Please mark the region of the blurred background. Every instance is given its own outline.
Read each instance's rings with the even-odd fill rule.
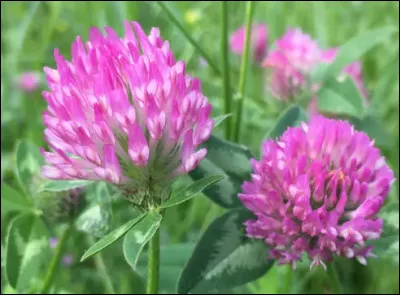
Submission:
[[[124,19],[137,20],[147,32],[153,27],[159,27],[163,40],[169,40],[176,57],[185,61],[189,73],[200,78],[204,93],[213,105],[213,116],[221,115],[223,106],[221,81],[179,30],[171,22],[156,2],[88,1],[84,2],[44,1],[1,1],[1,181],[14,185],[15,149],[18,140],[27,139],[39,146],[45,146],[41,114],[47,106],[40,92],[46,88],[43,71],[44,66],[55,67],[53,51],[57,47],[66,58],[70,58],[70,45],[78,34],[86,41],[91,26],[111,26],[122,36]],[[362,59],[363,70],[366,86],[371,94],[370,101],[374,114],[382,124],[385,134],[379,134],[379,145],[398,178],[399,131],[399,45],[398,41],[399,13],[399,3],[390,1],[292,2],[256,2],[254,22],[268,24],[270,45],[290,27],[298,27],[310,35],[324,48],[339,46],[356,35],[369,29],[392,25],[397,27],[397,31],[393,36],[372,49]],[[196,240],[213,219],[224,211],[204,196],[200,196],[191,201],[167,211],[162,233],[162,242],[165,246],[162,253],[161,286],[164,293],[174,289],[179,272],[189,256]],[[254,66],[250,67],[247,80],[242,142],[249,145],[254,154],[258,156],[261,140],[285,107],[265,91],[266,78],[261,68]],[[355,261],[341,261],[339,274],[347,293],[375,294],[382,293],[399,293],[399,271],[398,260],[389,255],[376,259],[370,259],[366,268]],[[169,7],[192,36],[211,57],[220,66],[220,3],[208,1],[169,1]],[[274,266],[269,273],[255,282],[233,291],[259,294],[272,293],[330,293],[329,277],[321,268],[309,273],[308,265],[303,264],[292,274],[287,267]],[[67,248],[74,259],[63,266],[57,279],[63,293],[103,293],[101,282],[90,261],[79,265],[78,259],[88,245],[83,243],[82,234],[75,233]],[[107,267],[118,288],[118,293],[132,293],[139,288],[120,250],[121,243],[117,243],[105,250],[104,255]],[[229,31],[232,32],[244,24],[245,2],[229,2]],[[123,203],[114,202],[112,225],[117,225],[130,218],[130,212]],[[2,292],[12,292],[3,275],[3,248],[7,227],[12,216],[2,214],[1,231],[2,253]],[[232,53],[230,57],[231,71],[231,85],[237,86],[239,78],[240,58]],[[398,185],[392,189],[391,197],[398,201]],[[398,229],[398,211],[392,218]],[[188,179],[181,179],[177,186],[185,185]],[[224,134],[221,128],[216,130],[216,134]],[[143,262],[139,267],[146,267]]]

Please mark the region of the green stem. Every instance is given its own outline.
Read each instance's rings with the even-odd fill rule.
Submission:
[[[188,40],[196,49],[200,54],[207,62],[208,64],[213,70],[217,75],[221,76],[221,72],[210,56],[204,51],[198,43],[184,27],[174,15],[170,9],[161,1],[157,1],[157,4],[162,8],[165,13],[169,18],[174,25],[179,29]]]
[[[96,268],[101,276],[103,281],[106,294],[116,294],[112,281],[107,271],[107,269],[101,252],[98,252],[97,254],[93,256],[94,261]],[[92,245],[95,244],[95,240],[90,236],[87,236],[87,240],[88,244]]]
[[[159,280],[159,267],[160,261],[159,263],[160,253],[160,230],[158,229],[151,240],[150,239],[149,248],[148,273],[147,278],[147,282],[146,293],[149,294],[157,294],[158,290]]]
[[[63,232],[61,237],[56,246],[54,256],[53,256],[46,274],[42,288],[40,293],[43,294],[47,294],[49,289],[50,288],[52,284],[58,267],[59,267],[61,259],[62,258],[66,242],[72,230],[72,224],[68,224],[67,228]]]
[[[244,98],[244,92],[246,84],[247,72],[248,63],[250,46],[251,32],[251,27],[252,19],[253,15],[254,5],[253,1],[248,1],[246,11],[246,22],[245,41],[244,50],[241,61],[240,74],[239,86],[238,95],[238,102],[236,110],[236,119],[235,132],[233,140],[236,142],[238,142],[240,138],[240,130],[242,117],[242,113]]]
[[[288,264],[287,266],[287,270],[285,280],[285,288],[286,290],[282,293],[291,294],[292,285],[293,281],[293,271],[292,264]]]
[[[332,261],[328,266],[329,271],[330,269],[331,277],[331,281],[333,285],[334,292],[337,294],[343,294],[343,291],[339,275],[335,262],[336,261]]]
[[[222,1],[221,14],[222,18],[221,35],[221,57],[223,69],[223,73],[222,77],[223,81],[223,87],[224,109],[224,114],[230,114],[232,109],[232,103],[230,87],[229,70],[229,58],[228,35],[228,5],[227,1]],[[230,140],[231,136],[231,117],[228,117],[225,121],[225,138]]]

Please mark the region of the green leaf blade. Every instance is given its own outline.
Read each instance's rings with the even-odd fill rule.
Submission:
[[[303,121],[307,122],[308,120],[308,116],[304,109],[299,106],[295,105],[288,107],[283,113],[277,120],[276,124],[273,127],[268,133],[266,137],[266,139],[268,138],[275,139],[281,136],[288,127],[298,126]]]
[[[129,265],[133,268],[135,268],[141,253],[146,245],[157,231],[161,223],[162,217],[159,213],[155,211],[151,211],[140,221],[132,227],[124,237],[123,250],[124,256]]]
[[[244,146],[235,144],[225,140],[220,139],[212,135],[209,140],[203,145],[207,150],[207,157],[200,162],[196,169],[190,172],[189,174],[192,179],[196,181],[211,175],[221,175],[225,177],[211,187],[204,188],[203,193],[217,204],[226,208],[237,208],[242,207],[241,201],[237,198],[237,194],[240,193],[243,182],[250,179],[251,170],[250,159],[252,156],[248,148]]]
[[[31,286],[34,279],[41,268],[49,257],[50,252],[47,229],[42,220],[34,215],[26,214],[16,217],[11,223],[7,237],[6,260],[6,275],[11,286],[19,292],[26,292]]]
[[[44,161],[43,157],[41,154],[38,147],[33,144],[23,140],[24,141],[20,141],[17,147],[16,158],[16,174],[19,182],[21,186],[28,195],[31,195],[31,190],[32,180],[35,175],[39,175],[42,165],[43,167]]]
[[[194,250],[179,279],[178,286],[178,294],[195,293],[202,293],[213,292],[238,286],[254,280],[262,276],[272,265],[274,262],[267,260],[267,248],[262,241],[250,240],[245,237],[245,229],[243,223],[247,220],[253,218],[253,215],[245,208],[228,211],[225,215],[216,219],[209,227],[203,235]]]
[[[368,31],[358,35],[351,39],[341,46],[335,59],[333,63],[328,66],[324,75],[320,76],[324,80],[330,78],[337,77],[343,68],[352,62],[358,59],[368,51],[381,42],[388,38],[397,30],[395,26],[388,26]]]
[[[365,111],[362,97],[360,92],[357,88],[354,82],[351,78],[347,76],[343,81],[337,81],[337,79],[333,79],[328,81],[318,92],[318,108],[321,112],[330,114],[347,115],[353,117],[362,119],[364,115]]]
[[[208,176],[209,175],[217,174],[226,176],[222,180],[216,183],[211,187],[203,189],[203,192],[205,195],[218,205],[225,208],[237,208],[242,206],[241,202],[237,196],[241,189],[240,179],[235,178],[231,175],[226,174],[224,170],[223,170],[213,163],[207,159],[203,159],[199,164],[196,169],[190,172],[189,174],[192,179],[196,181]]]
[[[210,175],[195,182],[191,184],[185,188],[174,195],[171,198],[159,207],[163,209],[178,205],[189,200],[190,199],[194,197],[204,189],[211,186],[224,178],[224,176],[216,175]]]
[[[112,231],[104,237],[98,241],[84,253],[81,259],[81,262],[85,260],[91,256],[101,251],[115,242],[125,234],[136,224],[145,217],[146,214],[142,214],[137,217],[131,220],[123,225]]]
[[[350,121],[352,122],[357,130],[361,130],[367,133],[371,139],[374,139],[377,146],[389,148],[393,146],[393,142],[391,136],[385,128],[381,121],[376,118],[376,116],[370,115],[366,115],[363,119],[360,120],[356,118]]]
[[[81,231],[96,237],[102,237],[108,232],[111,225],[113,215],[111,205],[111,201],[110,192],[105,182],[96,182],[86,188],[86,199],[89,203],[86,207],[84,211],[79,215],[75,222],[76,228]]]
[[[56,192],[68,190],[76,188],[78,188],[90,185],[93,181],[79,180],[50,180],[42,185],[39,190],[39,192],[45,191]]]
[[[218,127],[223,121],[229,117],[233,116],[232,115],[232,113],[228,113],[230,114],[226,114],[218,116],[214,118],[214,127],[213,127],[214,129]]]
[[[77,229],[97,237],[102,237],[108,231],[111,221],[112,216],[110,210],[104,209],[102,205],[98,204],[91,206],[84,211],[76,220],[75,224]]]
[[[1,214],[4,215],[9,212],[17,211],[26,213],[33,210],[33,205],[31,201],[27,198],[11,187],[4,183],[2,183],[1,186]]]

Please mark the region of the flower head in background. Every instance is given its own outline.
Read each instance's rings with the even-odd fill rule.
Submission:
[[[268,32],[267,25],[263,24],[256,24],[252,26],[251,33],[250,47],[253,52],[253,57],[256,63],[260,63],[264,59],[268,49]],[[242,55],[244,50],[245,36],[245,30],[247,29],[243,26],[234,32],[230,35],[230,46],[232,52],[238,55]]]
[[[308,35],[304,33],[299,29],[289,29],[283,36],[283,37],[275,42],[276,48],[268,54],[267,58],[263,61],[263,66],[268,68],[269,72],[269,87],[273,95],[282,100],[288,100],[295,95],[306,86],[306,78],[320,61],[321,51],[317,43]]]
[[[59,222],[61,223],[70,221],[77,217],[83,210],[86,205],[85,189],[81,188],[76,188],[70,190],[53,193],[54,192],[45,192],[38,194],[35,198],[35,203],[38,209],[43,210],[44,217],[50,222]],[[56,240],[50,239],[50,245],[56,245]]]
[[[255,214],[257,220],[250,220],[245,223],[248,237],[263,239],[270,248],[270,256],[282,264],[292,264],[295,268],[296,261],[300,260],[303,253],[307,253],[312,262],[311,266],[322,264],[332,259],[334,255],[358,259],[362,264],[366,264],[366,258],[372,255],[370,246],[365,246],[368,240],[378,239],[382,231],[383,221],[377,216],[387,196],[394,178],[394,174],[366,134],[354,130],[350,124],[344,121],[328,119],[321,116],[315,116],[308,125],[303,122],[302,127],[289,128],[279,139],[264,141],[261,161],[252,160],[253,172],[251,181],[243,184],[243,192],[239,196],[245,206]]]
[[[18,76],[18,77],[16,81],[17,87],[24,91],[28,93],[33,92],[38,89],[38,88],[40,84],[40,77],[38,73],[34,72],[25,72]]]
[[[214,121],[210,118],[211,106],[207,99],[202,93],[199,80],[188,75],[183,61],[176,62],[168,41],[162,41],[158,28],[153,28],[148,37],[138,23],[125,21],[125,36],[121,38],[108,26],[105,37],[97,27],[90,30],[89,41],[84,44],[79,36],[72,46],[72,61],[65,60],[56,48],[54,55],[58,69],[45,68],[50,91],[42,93],[49,105],[43,116],[46,128],[45,137],[52,151],[43,153],[47,163],[42,172],[45,177],[53,179],[72,179],[105,180],[120,187],[132,202],[149,207],[147,196],[158,196],[162,199],[170,196],[167,188],[177,175],[191,171],[206,154],[206,149],[198,149],[199,145],[208,139],[212,131]],[[151,202],[159,202],[160,198]]]

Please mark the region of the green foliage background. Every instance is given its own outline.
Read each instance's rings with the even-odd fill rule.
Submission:
[[[14,174],[16,142],[24,138],[40,146],[44,146],[41,115],[46,105],[39,92],[46,88],[42,71],[43,66],[54,67],[53,50],[58,47],[64,56],[70,57],[70,45],[78,34],[85,40],[88,36],[88,29],[92,26],[112,26],[119,34],[123,33],[122,21],[126,19],[139,21],[147,32],[153,26],[159,27],[164,40],[169,40],[176,57],[185,61],[189,73],[201,79],[204,92],[214,106],[213,116],[222,115],[221,80],[209,67],[201,67],[200,58],[195,49],[171,22],[155,2],[90,1],[86,2],[40,1],[1,1],[1,180],[13,187],[18,187]],[[272,1],[256,3],[254,21],[268,23],[270,44],[285,32],[288,27],[299,27],[311,35],[325,48],[339,46],[351,38],[369,29],[392,25],[398,28],[393,36],[372,49],[362,59],[365,79],[368,90],[375,95],[370,96],[371,109],[376,117],[381,121],[386,134],[381,142],[381,147],[398,179],[399,129],[399,47],[398,43],[399,11],[399,2],[381,1],[313,2]],[[164,293],[173,290],[180,271],[187,260],[198,238],[214,218],[222,214],[223,210],[204,196],[199,196],[191,201],[167,211],[161,232],[162,251],[161,286]],[[245,107],[241,141],[250,147],[254,155],[258,155],[261,140],[272,127],[285,106],[275,101],[264,89],[265,78],[260,68],[252,67],[248,74]],[[347,293],[399,293],[399,274],[398,259],[389,258],[370,259],[367,268],[354,261],[340,260],[339,275]],[[170,7],[192,36],[220,67],[220,4],[209,1],[169,2]],[[259,294],[291,292],[324,293],[332,291],[328,274],[321,269],[309,273],[308,266],[304,263],[292,274],[289,268],[275,265],[268,274],[257,281],[235,291]],[[82,233],[74,232],[67,246],[67,251],[73,254],[75,263],[70,267],[62,267],[57,278],[57,293],[104,293],[100,276],[95,270],[95,262],[91,260],[78,264],[79,258],[91,243]],[[140,282],[123,258],[120,241],[103,251],[106,266],[118,293],[140,291]],[[15,87],[15,78],[23,71],[39,71],[43,82],[39,90],[28,95]],[[229,30],[233,31],[244,23],[245,2],[241,1],[229,2]],[[113,202],[112,228],[132,218],[133,211],[122,200]],[[240,58],[231,54],[231,85],[238,85]],[[3,267],[3,250],[6,231],[13,214],[5,214],[2,210],[1,234]],[[2,266],[2,294],[13,292],[5,279]],[[394,187],[389,197],[398,202],[398,188]],[[183,178],[176,185],[176,189],[188,184],[188,178]],[[398,207],[392,219],[398,230]],[[139,269],[146,266],[143,256],[138,263]],[[216,134],[223,136],[222,128],[218,127]],[[59,228],[53,228],[54,236]]]

